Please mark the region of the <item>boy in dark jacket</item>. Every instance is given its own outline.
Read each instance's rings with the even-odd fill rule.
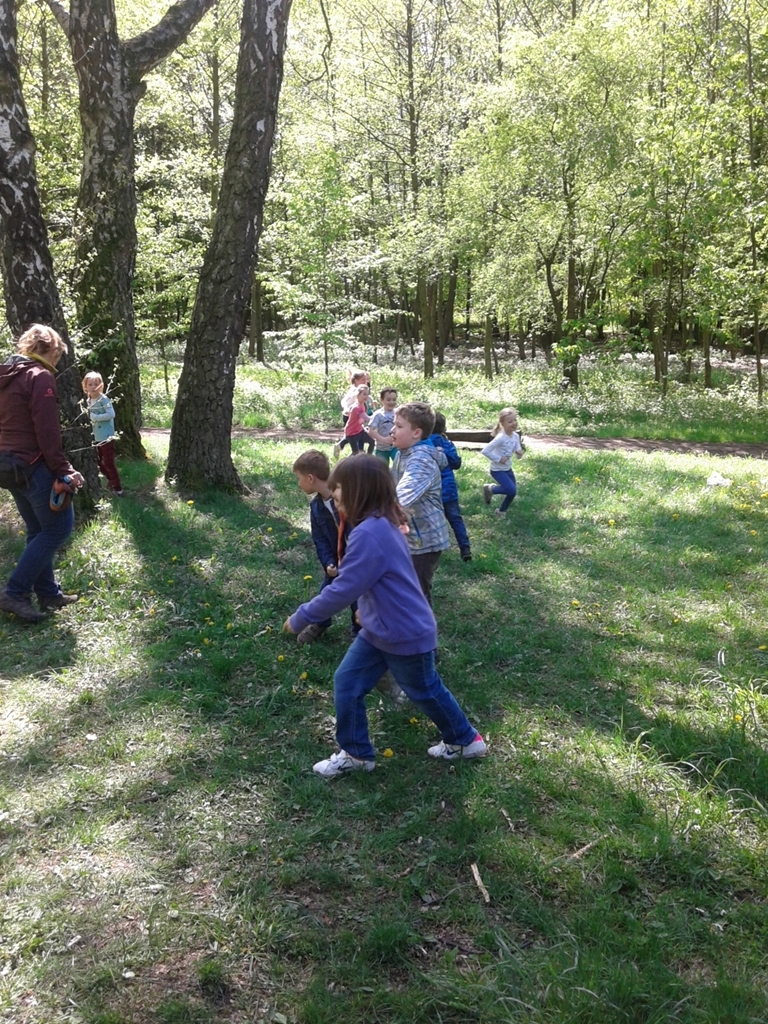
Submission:
[[[454,444],[445,436],[446,424],[445,417],[440,413],[436,413],[434,431],[429,438],[435,447],[444,451],[448,465],[441,470],[442,498],[445,517],[452,528],[459,546],[462,560],[467,562],[472,558],[469,540],[458,502],[458,492],[453,470],[461,468],[461,459]]]
[[[338,574],[338,562],[346,546],[346,533],[339,534],[340,519],[328,486],[330,467],[328,458],[320,451],[312,449],[305,452],[297,458],[292,467],[299,487],[308,495],[314,495],[310,504],[310,520],[311,534],[323,572],[320,588],[321,592]],[[297,636],[297,642],[303,644],[313,643],[331,624],[331,618],[319,623],[309,623]],[[356,603],[351,608],[353,634],[359,629],[355,621]]]

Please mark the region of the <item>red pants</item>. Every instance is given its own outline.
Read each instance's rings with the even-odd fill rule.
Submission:
[[[96,445],[96,450],[99,470],[106,478],[112,490],[118,492],[122,491],[122,486],[117,468],[115,464],[115,454],[114,443],[111,439]]]

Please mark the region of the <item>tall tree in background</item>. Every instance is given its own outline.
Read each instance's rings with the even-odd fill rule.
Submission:
[[[118,34],[114,0],[71,0],[69,12],[59,0],[46,0],[69,40],[79,87],[79,105],[83,153],[78,203],[76,292],[79,324],[87,345],[96,352],[96,362],[105,379],[116,379],[120,400],[116,405],[116,424],[125,454],[141,456],[141,395],[136,349],[132,286],[136,257],[136,201],[134,167],[134,118],[137,105],[146,88],[144,78],[183,41],[212,4],[214,0],[186,0],[171,7],[154,27],[123,43]]]
[[[174,413],[166,477],[186,486],[214,485],[237,490],[243,487],[231,458],[232,405],[237,354],[244,332],[245,316],[261,227],[283,70],[283,62],[291,0],[244,0],[233,118],[213,231],[199,280]]]
[[[35,168],[35,145],[22,92],[18,61],[15,0],[0,0],[0,122],[4,127],[0,142],[0,216],[2,273],[6,317],[15,338],[33,323],[40,322],[54,327],[70,347],[58,365],[59,406],[64,418],[63,441],[72,462],[84,475],[91,501],[99,487],[95,453],[89,421],[82,416],[80,381],[54,275],[46,226],[42,216]]]

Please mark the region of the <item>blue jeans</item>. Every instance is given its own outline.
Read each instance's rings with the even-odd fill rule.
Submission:
[[[53,569],[53,554],[70,536],[74,523],[74,511],[72,505],[61,511],[53,511],[49,504],[50,492],[55,477],[41,459],[29,478],[29,486],[24,489],[11,488],[11,492],[19,512],[26,526],[26,541],[24,549],[6,585],[6,591],[10,596],[27,598],[33,591],[40,597],[52,597],[60,594],[60,589],[54,578]]]
[[[460,549],[462,551],[470,549],[470,543],[464,522],[460,511],[458,499],[452,499],[447,501],[443,501],[444,514],[453,531]]]
[[[349,647],[334,676],[334,697],[336,716],[336,737],[341,749],[357,758],[371,760],[374,756],[374,749],[369,738],[365,702],[365,697],[388,668],[399,685],[418,708],[434,722],[445,742],[465,746],[474,741],[477,731],[469,722],[453,696],[444,685],[435,669],[434,652],[410,655],[394,655],[379,650],[358,635]]]
[[[491,471],[491,476],[497,482],[491,487],[492,494],[504,494],[505,496],[499,507],[499,511],[504,512],[512,502],[516,495],[516,480],[512,470],[508,470],[500,472]]]

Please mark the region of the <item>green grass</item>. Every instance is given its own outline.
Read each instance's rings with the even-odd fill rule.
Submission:
[[[297,1021],[301,1024],[460,1022],[745,1024],[764,1020],[768,983],[765,867],[768,787],[768,580],[766,540],[768,470],[758,461],[552,449],[527,455],[518,469],[519,499],[502,522],[482,504],[483,459],[468,452],[458,478],[475,560],[463,565],[454,547],[441,561],[435,583],[441,674],[492,745],[484,762],[447,766],[424,756],[435,730],[419,715],[369,699],[370,725],[380,755],[376,771],[328,782],[311,775],[311,764],[333,749],[331,677],[348,641],[343,614],[317,645],[301,649],[279,625],[319,582],[305,502],[289,467],[303,445],[238,439],[234,456],[252,494],[243,498],[212,493],[185,500],[161,482],[166,438],[149,438],[152,462],[121,465],[127,496],[105,504],[60,556],[60,579],[84,599],[39,627],[0,620],[0,894],[0,1019],[16,1024]],[[15,514],[2,495],[2,564],[9,566],[21,543]],[[710,490],[703,485],[714,465],[734,484]],[[491,898],[487,904],[473,878],[474,863]]]
[[[477,370],[461,366],[440,368],[433,379],[426,382],[416,361],[399,367],[371,366],[373,392],[385,385],[397,386],[402,400],[426,400],[445,413],[450,428],[480,428],[492,426],[501,407],[512,404],[518,407],[523,428],[528,433],[560,433],[581,436],[614,437],[619,436],[697,441],[763,442],[765,438],[765,411],[757,402],[755,376],[721,368],[714,373],[714,387],[707,391],[697,377],[691,385],[673,376],[665,399],[653,379],[652,366],[645,361],[626,364],[606,360],[581,363],[579,391],[559,389],[560,369],[537,362],[510,362],[491,383]],[[328,428],[340,425],[339,398],[346,386],[343,366],[334,369],[327,392],[322,374],[314,366],[301,370],[267,369],[247,360],[239,361],[234,399],[234,425],[255,428],[277,427]],[[179,367],[172,368],[167,392],[161,368],[150,364],[142,367],[142,383],[146,407],[145,426],[170,427]]]

